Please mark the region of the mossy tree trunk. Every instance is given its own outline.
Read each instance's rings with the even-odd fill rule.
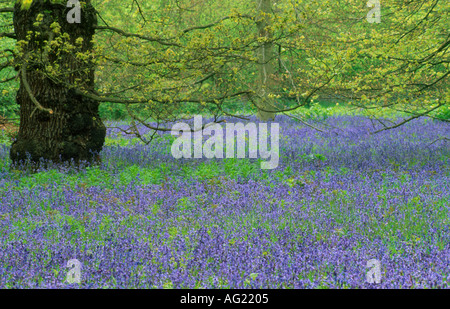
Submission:
[[[17,138],[11,146],[10,156],[14,164],[29,158],[34,163],[38,163],[41,158],[55,162],[84,160],[92,162],[98,160],[98,155],[93,155],[101,151],[105,139],[106,129],[99,116],[98,110],[99,106],[98,102],[76,94],[72,88],[73,84],[91,91],[94,87],[94,66],[92,54],[80,61],[80,52],[87,56],[92,52],[93,46],[92,40],[97,22],[95,11],[90,2],[86,0],[81,9],[81,23],[68,23],[67,15],[71,9],[66,7],[67,2],[55,3],[44,0],[34,0],[28,9],[22,9],[20,4],[16,4],[14,10],[14,27],[18,42],[22,40],[29,42],[23,46],[23,53],[16,60],[20,78],[20,87],[16,99],[20,107],[20,126]],[[37,17],[40,22],[36,24]]]

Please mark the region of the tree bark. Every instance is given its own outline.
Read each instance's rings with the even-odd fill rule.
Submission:
[[[273,74],[275,73],[273,61],[273,51],[274,45],[272,41],[272,33],[270,29],[270,19],[267,15],[271,13],[272,7],[272,0],[257,0],[258,10],[261,15],[261,19],[258,21],[257,25],[260,38],[265,39],[261,44],[258,50],[259,74],[259,83],[258,88],[259,94],[258,106],[267,111],[259,110],[258,113],[258,118],[261,120],[266,121],[275,117],[276,113],[271,112],[267,112],[275,109],[273,102],[269,95],[273,85]]]
[[[39,163],[41,158],[59,163],[72,160],[76,162],[85,161],[94,162],[99,160],[98,154],[101,150],[105,140],[106,130],[99,116],[98,110],[99,106],[98,102],[76,94],[69,85],[73,85],[77,79],[82,81],[78,84],[88,90],[94,90],[94,64],[91,58],[87,61],[83,62],[76,58],[76,52],[90,52],[93,48],[92,40],[97,22],[95,11],[89,0],[81,8],[81,23],[69,23],[66,16],[71,9],[66,7],[66,1],[59,3],[43,0],[34,0],[29,9],[21,9],[20,4],[15,3],[13,20],[17,41],[24,40],[28,42],[20,59],[16,59],[17,68],[20,72],[20,87],[15,100],[20,106],[20,126],[17,138],[12,145],[10,155],[13,164],[29,159],[34,163]],[[60,33],[67,33],[71,37],[65,40],[78,47],[74,50],[67,50],[59,46],[52,47],[49,51],[44,48],[55,36],[52,25],[55,21],[60,24]],[[58,65],[61,72],[67,72],[56,80],[43,73],[46,65]],[[41,25],[33,25],[39,12],[44,15]],[[30,38],[26,38],[29,31],[38,32]],[[79,37],[83,39],[81,45]]]

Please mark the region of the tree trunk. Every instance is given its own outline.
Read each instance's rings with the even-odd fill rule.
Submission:
[[[85,160],[91,162],[98,160],[98,154],[101,150],[105,139],[106,129],[99,116],[98,110],[99,104],[92,100],[82,96],[75,95],[68,85],[74,85],[76,80],[80,81],[77,85],[88,90],[94,90],[94,65],[91,56],[85,61],[80,61],[76,56],[77,52],[90,53],[94,47],[92,41],[97,21],[95,11],[89,0],[81,8],[81,23],[69,23],[67,17],[71,8],[66,7],[67,2],[55,3],[45,0],[34,0],[29,9],[21,9],[21,5],[16,3],[14,10],[14,26],[18,41],[23,40],[29,42],[23,49],[24,53],[16,61],[20,77],[20,87],[16,97],[17,102],[20,106],[20,126],[17,139],[12,145],[10,152],[10,156],[14,164],[29,158],[32,163],[39,163],[41,158],[55,162],[73,161],[78,162]],[[59,35],[55,30],[55,22],[59,23],[61,34],[67,33],[70,37],[62,40],[77,47],[72,50],[67,50],[64,45],[52,46],[50,50],[44,48],[49,42],[56,39]],[[51,78],[43,73],[46,65],[59,66],[57,78]],[[38,14],[44,14],[40,25],[35,24]],[[28,31],[35,31],[34,35],[27,38]]]
[[[272,5],[272,0],[257,0],[258,10],[261,15],[261,19],[257,22],[259,37],[265,39],[261,44],[258,50],[259,74],[259,83],[258,88],[259,94],[258,106],[265,110],[272,111],[270,110],[275,110],[273,99],[269,97],[270,92],[273,87],[273,74],[275,73],[273,61],[273,42],[269,41],[272,39],[272,34],[270,28],[270,19],[267,15],[271,13]],[[259,119],[266,121],[275,117],[276,113],[259,110],[258,115]]]

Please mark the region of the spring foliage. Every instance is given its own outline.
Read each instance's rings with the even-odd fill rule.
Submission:
[[[448,20],[443,17],[450,11],[446,1],[416,1],[388,0],[381,2],[381,23],[370,23],[367,17],[370,9],[364,1],[276,1],[259,0],[242,2],[230,0],[220,1],[165,0],[144,2],[110,0],[92,2],[97,11],[100,23],[94,39],[95,49],[83,54],[66,33],[59,33],[58,20],[50,24],[53,33],[46,46],[36,52],[31,61],[42,67],[47,77],[58,83],[64,80],[63,76],[70,74],[57,59],[51,61],[41,56],[52,52],[57,55],[64,55],[63,50],[75,53],[82,67],[91,62],[96,66],[96,91],[87,91],[80,80],[68,85],[99,101],[123,105],[131,117],[139,122],[146,123],[150,119],[157,122],[172,121],[180,117],[189,116],[192,112],[209,114],[218,118],[228,115],[238,115],[245,111],[291,112],[316,100],[327,99],[346,101],[356,106],[370,110],[387,109],[406,112],[410,117],[431,116],[449,108],[450,93],[448,88],[449,60]],[[36,12],[35,18],[37,23],[51,19],[51,12]],[[28,42],[18,42],[17,62],[24,61],[20,54],[21,46]],[[29,9],[33,1],[21,0],[22,8]],[[270,10],[261,10],[262,2],[269,5]],[[31,33],[30,38],[41,33]],[[82,44],[79,37],[75,42]]]

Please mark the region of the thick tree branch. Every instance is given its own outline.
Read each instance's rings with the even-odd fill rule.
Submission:
[[[1,80],[0,83],[6,83],[12,81],[17,77],[14,76],[9,78],[8,78],[4,80]]]
[[[440,104],[435,107],[422,113],[418,114],[406,119],[399,123],[395,125],[378,130],[370,134],[376,134],[381,132],[387,130],[393,129],[401,126],[415,119],[420,117],[425,116],[428,114],[444,105],[445,104]]]
[[[311,128],[320,132],[324,132],[324,131],[316,127],[309,124],[300,118],[296,116],[285,113],[282,113],[285,115],[291,118],[295,119],[299,121],[305,125]]]
[[[49,114],[53,114],[53,110],[48,108],[44,108],[37,100],[34,96],[31,89],[29,84],[27,80],[26,73],[27,67],[26,62],[24,62],[21,68],[21,75],[22,81],[26,91],[28,94],[33,103],[34,103],[36,107],[35,111],[37,108],[38,110],[48,112]],[[30,116],[30,118],[31,118],[34,112],[33,110],[33,112]]]
[[[244,14],[240,14],[236,16],[226,16],[220,19],[215,22],[212,22],[212,23],[200,26],[196,26],[185,29],[181,32],[185,33],[196,30],[200,30],[210,28],[215,26],[219,24],[224,21],[229,19],[238,17],[239,18],[247,18],[252,19],[253,17],[249,15]]]
[[[0,13],[9,13],[7,12],[12,13],[14,12],[14,8],[12,7],[8,7],[4,8],[0,8]]]
[[[0,33],[0,37],[7,37],[13,39],[17,39],[16,35],[13,33],[6,33],[2,32],[4,33]]]
[[[159,38],[145,36],[143,35],[131,33],[126,32],[120,29],[114,27],[104,26],[96,26],[95,29],[98,30],[104,30],[111,31],[126,37],[135,37],[143,40],[152,42],[156,42],[162,45],[170,46],[174,46],[181,47],[181,45],[175,43],[167,42]]]

